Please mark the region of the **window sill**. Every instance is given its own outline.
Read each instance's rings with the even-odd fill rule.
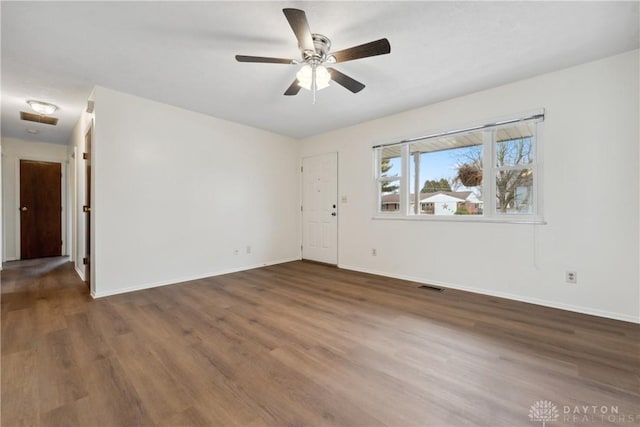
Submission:
[[[506,216],[502,218],[490,218],[479,216],[460,215],[442,216],[431,216],[425,215],[413,216],[408,216],[396,214],[377,214],[372,217],[372,220],[388,220],[411,221],[422,221],[470,223],[495,223],[518,224],[523,224],[546,225],[546,221],[542,218],[529,216],[525,217],[520,217],[513,215]]]

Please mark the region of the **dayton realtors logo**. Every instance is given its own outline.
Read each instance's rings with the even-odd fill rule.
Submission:
[[[531,421],[536,422],[542,422],[542,427],[546,427],[545,426],[547,422],[553,422],[557,421],[560,415],[556,406],[553,402],[546,400],[542,400],[534,403],[531,407],[529,411],[529,417]]]
[[[581,424],[591,423],[598,424],[612,423],[625,424],[627,423],[632,424],[640,422],[640,414],[626,414],[620,411],[619,407],[615,405],[612,406],[602,405],[557,406],[554,402],[547,400],[541,400],[536,402],[530,407],[529,414],[529,419],[533,422],[541,422],[543,427],[548,423],[559,421],[562,415],[562,423]]]

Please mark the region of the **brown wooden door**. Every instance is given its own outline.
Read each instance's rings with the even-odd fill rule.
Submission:
[[[61,190],[61,163],[44,162],[24,160],[20,160],[20,203],[21,245],[21,259],[27,259],[61,255],[62,243],[61,223],[62,219]]]

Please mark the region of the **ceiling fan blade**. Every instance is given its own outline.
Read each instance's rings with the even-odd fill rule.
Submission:
[[[335,63],[344,62],[357,59],[386,54],[390,53],[390,46],[389,41],[385,38],[342,50],[332,53],[336,60]]]
[[[333,68],[327,68],[331,75],[332,80],[354,93],[358,92],[365,88],[365,85],[350,77],[338,71]]]
[[[297,95],[301,88],[301,87],[298,83],[298,82],[297,78],[293,82],[285,92],[284,95],[289,96]]]
[[[300,49],[303,51],[308,50],[315,52],[315,48],[307,19],[304,11],[298,9],[288,8],[284,8],[283,12],[291,27],[298,41]]]
[[[242,55],[236,55],[235,57],[238,62],[266,63],[276,63],[289,64],[293,64],[296,62],[291,59],[278,58],[266,57],[250,56]]]

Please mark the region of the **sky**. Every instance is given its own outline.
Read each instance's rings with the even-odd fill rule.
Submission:
[[[420,170],[420,189],[426,180],[438,180],[442,178],[449,180],[457,175],[457,170],[456,165],[462,162],[464,153],[468,152],[477,148],[471,148],[467,147],[458,149],[446,150],[421,155]],[[401,162],[400,158],[393,158],[390,162],[392,167],[387,173],[387,175],[399,175],[401,170]],[[410,192],[414,192],[414,181],[412,176],[410,180]],[[410,167],[410,168],[413,173],[413,167]],[[411,163],[414,160],[410,159]]]

